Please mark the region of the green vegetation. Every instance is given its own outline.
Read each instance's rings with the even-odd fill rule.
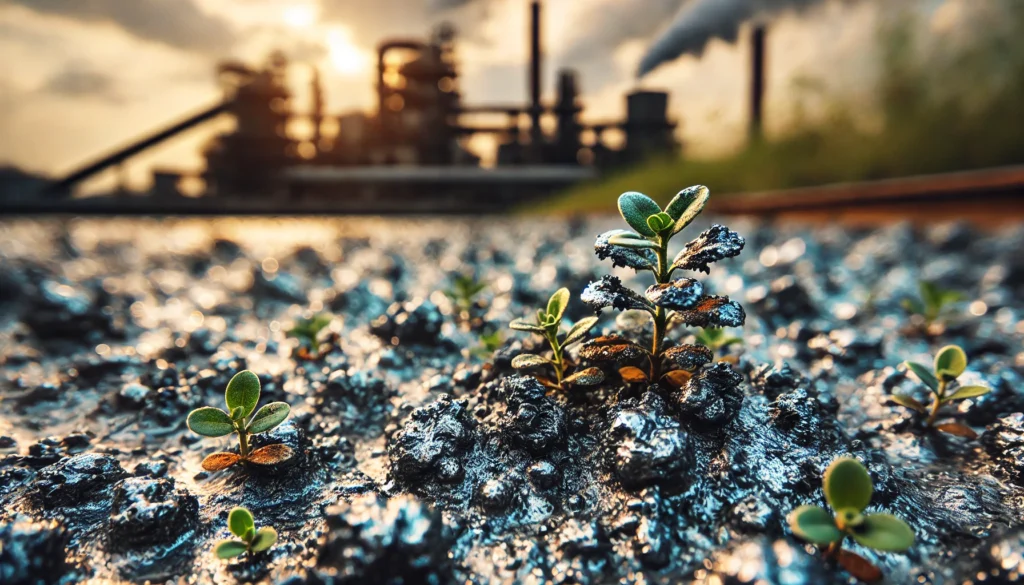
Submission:
[[[731,345],[744,343],[741,337],[735,336],[730,336],[724,328],[718,328],[711,327],[703,329],[695,335],[696,341],[701,344],[707,347],[717,355],[726,348]]]
[[[591,360],[621,362],[645,357],[649,366],[646,372],[634,366],[620,367],[619,374],[628,382],[658,381],[665,375],[675,386],[690,376],[673,372],[689,372],[713,360],[711,350],[702,345],[682,345],[666,348],[666,332],[674,324],[705,328],[743,325],[745,313],[739,304],[724,297],[705,295],[703,284],[692,278],[671,279],[676,270],[710,272],[710,263],[739,254],[745,243],[742,237],[723,226],[715,225],[684,246],[673,260],[669,261],[669,242],[701,213],[711,194],[706,187],[698,185],[680,191],[664,209],[647,196],[637,192],[626,192],[619,197],[618,206],[623,219],[634,231],[618,229],[600,234],[595,243],[595,253],[602,259],[610,259],[613,265],[651,272],[655,282],[642,295],[623,286],[618,277],[606,276],[589,284],[580,298],[596,312],[608,307],[621,311],[636,310],[648,312],[653,323],[652,344],[649,349],[619,336],[608,336],[596,339],[585,345],[580,355]]]
[[[561,389],[568,385],[590,386],[598,384],[604,380],[604,373],[597,367],[587,368],[566,376],[569,363],[565,351],[566,347],[582,340],[598,321],[598,317],[587,317],[575,323],[560,340],[559,337],[563,316],[570,299],[570,292],[565,288],[561,288],[550,297],[546,309],[538,310],[536,320],[532,322],[524,319],[516,319],[509,324],[511,329],[539,334],[546,339],[552,351],[552,359],[535,354],[520,354],[513,359],[512,366],[517,369],[526,370],[541,367],[550,367],[555,375],[554,379],[541,376],[535,376],[541,383],[550,388]]]
[[[915,540],[914,532],[904,521],[890,514],[880,513],[863,513],[870,503],[873,491],[873,483],[865,467],[854,458],[842,457],[831,463],[823,476],[823,484],[826,500],[832,512],[821,507],[812,505],[801,505],[789,515],[789,524],[795,535],[824,549],[826,555],[837,559],[845,568],[856,576],[867,581],[877,580],[881,576],[880,572],[863,558],[842,549],[843,541],[849,536],[863,546],[882,551],[901,552],[911,547]]]
[[[468,316],[474,305],[477,296],[486,289],[488,285],[484,282],[476,280],[475,276],[462,274],[454,277],[451,288],[444,290],[444,293],[451,301],[460,314]]]
[[[316,358],[319,353],[319,347],[320,343],[319,338],[321,331],[327,328],[333,318],[330,314],[325,313],[321,313],[307,319],[300,319],[291,329],[287,331],[287,336],[298,339],[300,343],[299,349],[300,353],[300,357],[307,357]]]
[[[933,395],[931,405],[927,407],[909,395],[894,394],[891,398],[894,402],[927,416],[925,422],[928,427],[951,434],[968,438],[976,438],[977,434],[968,426],[957,423],[934,424],[942,406],[951,402],[981,396],[990,392],[990,388],[979,385],[971,385],[950,387],[965,370],[968,363],[967,357],[963,349],[955,345],[948,345],[939,350],[934,359],[933,366],[930,370],[927,366],[918,363],[907,361],[903,364],[917,376]]]
[[[227,559],[236,557],[244,553],[257,553],[265,551],[275,544],[277,540],[277,532],[271,527],[262,527],[256,530],[252,514],[246,509],[242,507],[236,507],[229,512],[228,523],[229,531],[239,539],[222,540],[214,549],[216,556],[221,559]]]
[[[930,329],[941,320],[946,318],[955,304],[965,299],[965,295],[958,291],[940,288],[936,283],[922,280],[919,284],[920,299],[909,298],[903,299],[902,306],[911,316],[918,315],[923,319],[925,328]]]
[[[759,191],[1010,165],[1024,162],[1024,81],[1024,3],[1017,0],[994,0],[966,5],[969,14],[956,31],[939,32],[927,37],[916,32],[932,28],[919,19],[929,18],[905,13],[880,27],[877,38],[879,73],[874,99],[881,127],[870,127],[857,119],[865,110],[862,97],[852,104],[846,97],[821,96],[832,101],[822,122],[798,121],[782,135],[751,142],[735,154],[715,159],[657,159],[599,181],[578,186],[547,204],[531,208],[535,212],[611,211],[605,193],[636,189],[648,193],[670,193],[675,184],[703,182],[721,193]],[[813,78],[793,87],[822,86]]]
[[[265,465],[281,462],[291,457],[292,449],[282,444],[269,445],[250,451],[249,436],[269,431],[281,424],[287,417],[290,411],[289,405],[283,402],[273,402],[265,405],[253,414],[261,394],[261,385],[257,376],[251,371],[245,370],[232,377],[227,386],[225,393],[226,411],[212,407],[203,407],[192,411],[187,418],[187,426],[192,432],[207,437],[223,437],[237,432],[239,443],[239,453],[220,452],[209,455],[202,461],[202,467],[208,471],[220,471],[242,461]]]

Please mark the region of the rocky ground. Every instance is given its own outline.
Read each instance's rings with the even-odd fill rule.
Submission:
[[[714,265],[704,290],[740,301],[747,313],[742,345],[729,349],[730,364],[706,366],[692,391],[622,382],[611,367],[604,386],[552,394],[510,368],[512,357],[539,346],[537,339],[507,330],[498,352],[481,351],[479,333],[533,313],[561,285],[573,291],[568,320],[591,314],[578,298],[585,284],[611,272],[641,292],[650,282],[593,255],[594,237],[622,221],[607,218],[573,222],[499,219],[191,220],[3,221],[0,227],[0,581],[7,585],[35,583],[179,582],[200,583],[598,583],[820,584],[852,582],[849,575],[792,536],[785,515],[800,503],[824,504],[820,475],[833,458],[850,453],[867,464],[876,485],[871,508],[900,515],[914,528],[918,543],[904,555],[850,547],[882,568],[889,583],[1024,583],[1024,265],[1024,228],[983,234],[955,224],[919,230],[902,225],[871,230],[777,226],[725,221],[747,239],[743,254]],[[234,447],[231,439],[203,439],[186,430],[185,415],[200,405],[222,406],[224,385],[236,371],[247,368],[261,375],[264,402],[281,399],[292,405],[292,417],[256,443],[285,442],[297,455],[274,468],[242,467],[209,474],[198,465],[206,454]],[[894,392],[920,389],[898,366],[904,359],[924,360],[946,343],[961,343],[971,359],[965,380],[990,385],[992,394],[962,402],[956,417],[982,435],[976,440],[924,432],[911,412],[886,400]],[[968,295],[935,336],[922,334],[899,305],[923,277]],[[237,504],[251,509],[259,526],[275,526],[280,541],[265,554],[219,561],[210,551],[227,534],[226,515]],[[302,359],[286,332],[296,319],[323,312],[335,315],[320,358]],[[461,319],[441,290],[466,269],[487,283],[475,318]],[[594,333],[645,337],[607,309]],[[669,335],[676,344],[692,332],[680,328]],[[693,237],[710,223],[704,218],[688,231]]]

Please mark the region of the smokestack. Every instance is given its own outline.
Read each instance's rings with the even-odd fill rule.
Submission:
[[[765,36],[765,25],[756,25],[752,31],[751,44],[751,103],[749,134],[752,141],[760,140],[763,132],[762,126],[763,108],[764,82]]]
[[[542,141],[542,135],[540,120],[542,112],[541,97],[541,17],[541,8],[539,0],[532,0],[530,7],[530,67],[529,76],[531,104],[530,108],[531,126],[531,146],[538,157],[540,156],[539,148]]]

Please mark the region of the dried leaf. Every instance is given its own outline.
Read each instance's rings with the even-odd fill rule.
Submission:
[[[625,383],[644,383],[648,382],[648,377],[646,373],[639,368],[632,366],[627,366],[619,369],[618,372]]]
[[[979,436],[974,430],[967,426],[959,423],[946,423],[944,424],[936,425],[936,429],[945,433],[970,439],[975,439]]]
[[[645,292],[646,298],[656,306],[677,310],[683,310],[692,308],[701,300],[704,290],[703,285],[697,280],[686,278],[681,278],[668,283],[651,285]]]
[[[691,372],[684,370],[673,370],[663,374],[662,378],[675,388],[677,389],[681,388],[688,383],[692,376]]]
[[[879,581],[882,577],[882,573],[880,569],[861,556],[849,551],[843,550],[839,550],[837,561],[845,570],[858,579],[862,581],[870,583]]]
[[[252,451],[246,459],[249,462],[259,465],[272,465],[280,463],[291,458],[294,452],[289,446],[282,444],[272,444]]]
[[[740,304],[724,296],[704,296],[697,305],[688,310],[675,312],[674,318],[687,326],[712,327],[737,327],[743,325],[745,321],[745,312]]]
[[[638,358],[649,352],[621,336],[611,335],[596,338],[584,344],[579,353],[582,358],[597,361],[620,361]]]
[[[525,369],[553,363],[549,359],[535,354],[520,354],[513,359],[511,363],[512,367],[516,369]]]
[[[604,381],[605,377],[603,371],[599,368],[595,367],[592,367],[576,372],[563,380],[564,384],[579,386],[591,386],[599,384]]]
[[[689,242],[675,258],[671,268],[705,272],[710,273],[709,264],[725,258],[735,257],[740,254],[745,244],[744,239],[738,234],[721,225],[714,225]]]
[[[598,236],[594,246],[595,252],[599,259],[605,259],[610,258],[613,266],[625,266],[639,271],[651,268],[656,265],[657,259],[655,252],[648,248],[652,243],[627,230],[611,230]]]
[[[223,470],[237,463],[242,460],[241,456],[237,454],[224,452],[220,452],[209,455],[205,458],[201,464],[204,470],[214,472]]]
[[[705,346],[701,345],[696,345],[685,344],[671,348],[663,352],[663,356],[681,369],[692,371],[703,365],[711,362],[713,358],[713,354],[711,350]]]
[[[580,296],[581,300],[588,306],[596,311],[609,307],[619,310],[638,309],[653,311],[653,306],[648,300],[637,293],[623,286],[619,278],[607,274],[597,281],[589,283]]]

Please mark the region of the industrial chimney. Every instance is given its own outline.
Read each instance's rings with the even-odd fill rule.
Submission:
[[[764,77],[765,43],[766,30],[764,25],[756,24],[752,32],[751,41],[751,92],[749,130],[750,141],[761,140],[763,133],[762,123],[763,119]]]
[[[530,108],[531,127],[530,131],[531,149],[535,159],[540,159],[543,134],[540,122],[543,109],[541,102],[541,61],[542,57],[541,46],[541,8],[539,0],[533,0],[530,5],[530,65],[529,72]]]

